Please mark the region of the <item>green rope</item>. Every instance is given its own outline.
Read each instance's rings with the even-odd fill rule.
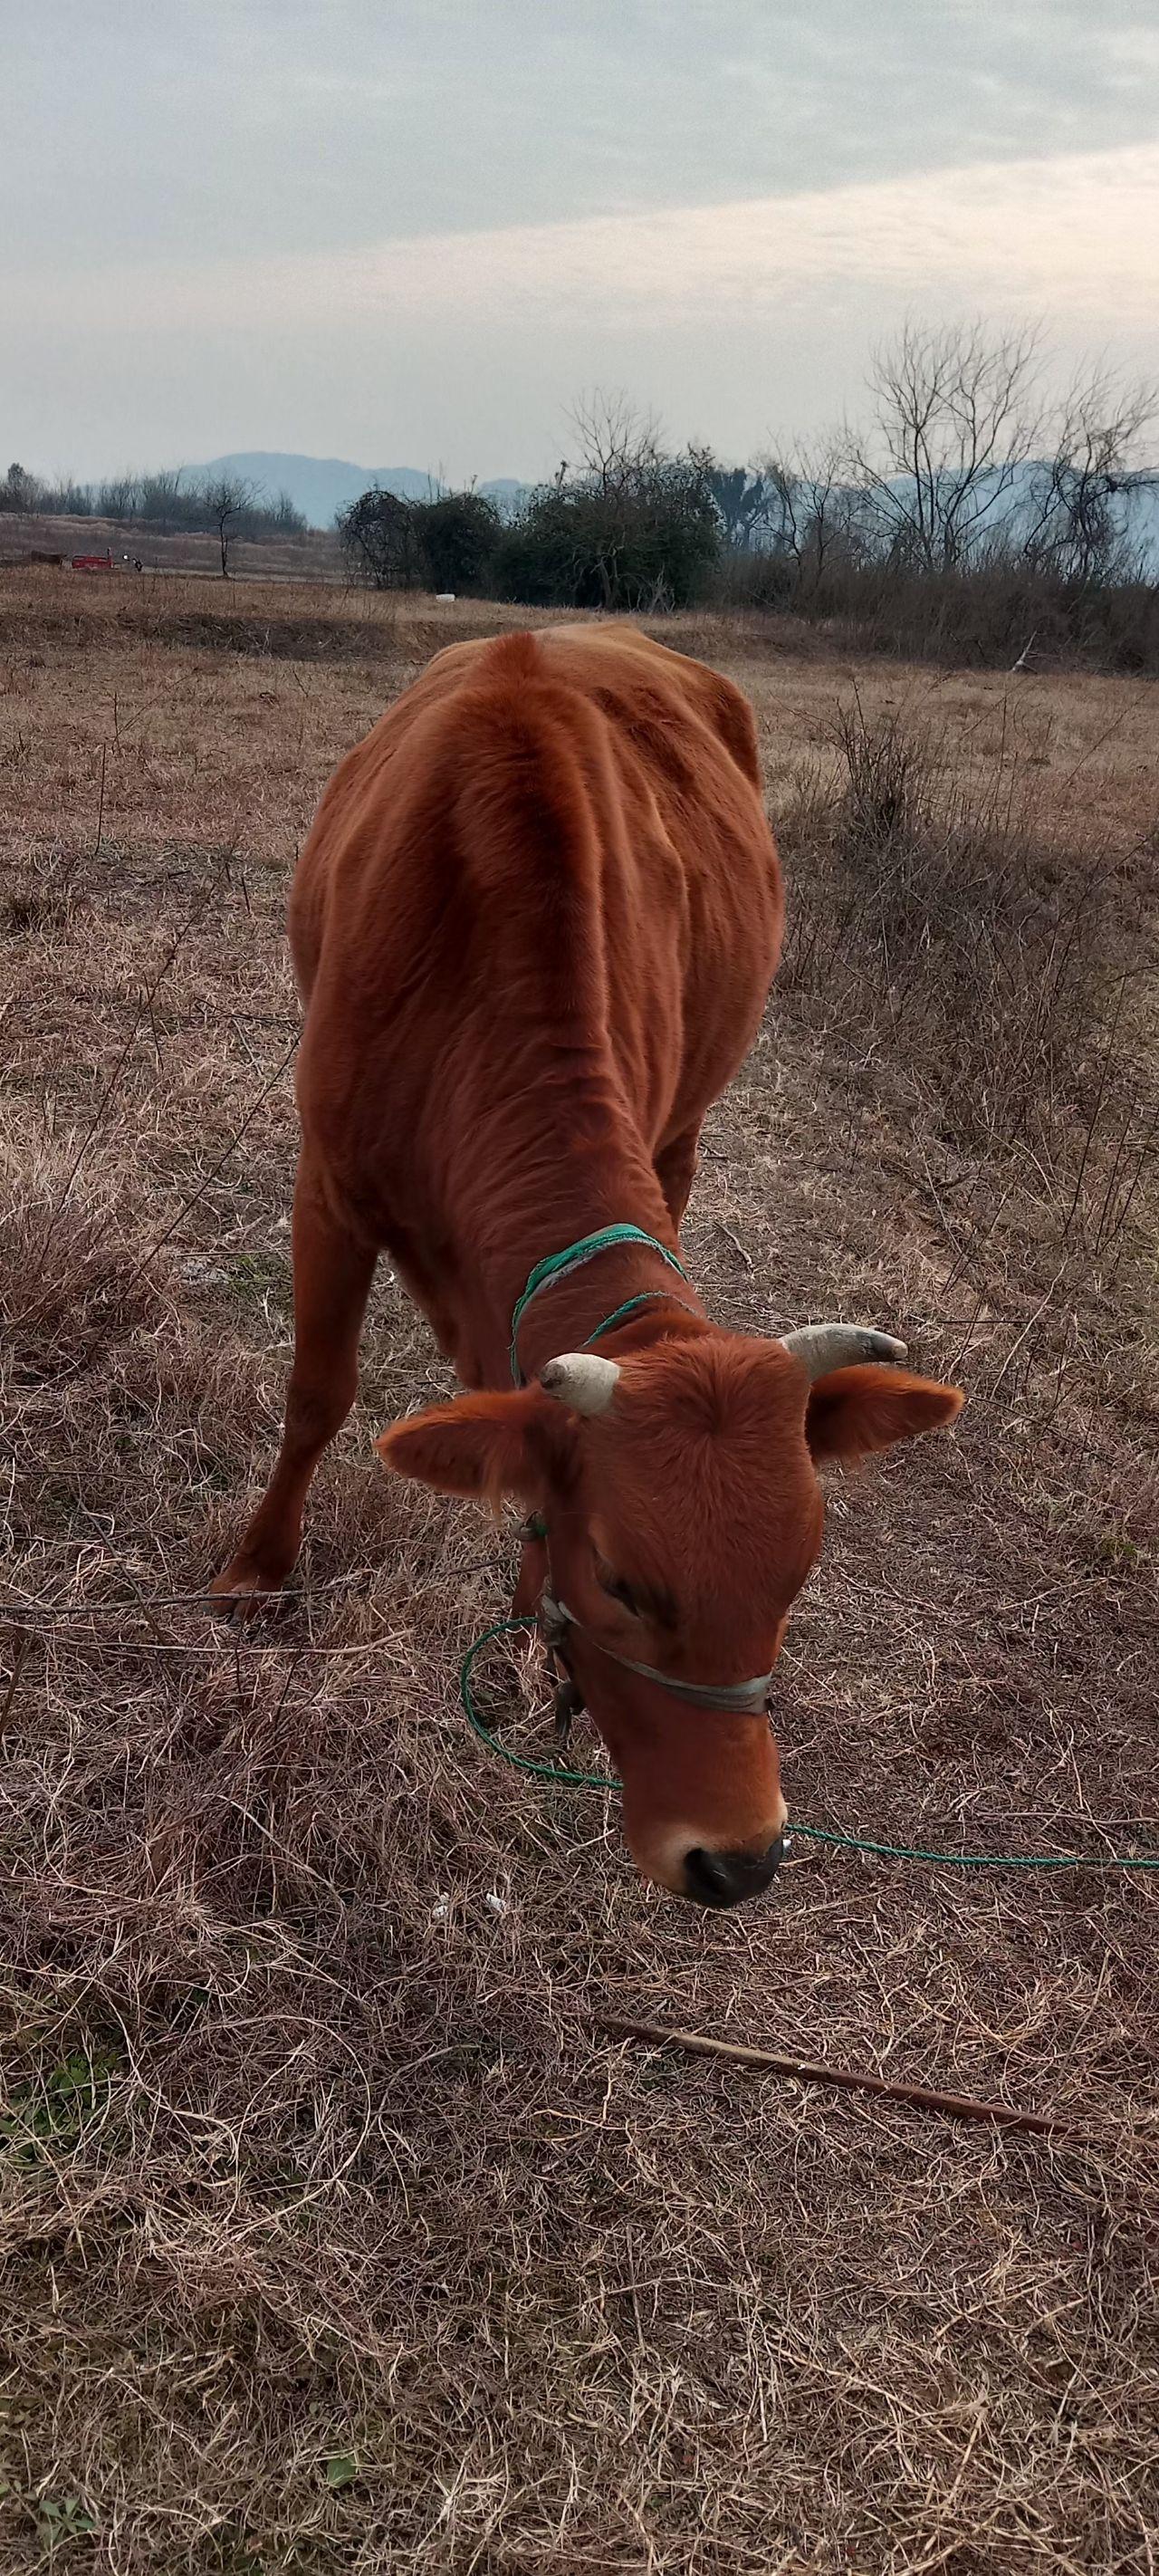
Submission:
[[[513,1384],[522,1384],[517,1348],[519,1327],[525,1310],[540,1290],[582,1266],[602,1252],[627,1243],[640,1244],[651,1250],[683,1278],[688,1278],[682,1263],[675,1253],[641,1228],[629,1223],[614,1223],[542,1259],[532,1270],[513,1311],[510,1346],[510,1361]],[[609,1318],[589,1340],[609,1328]]]
[[[645,1305],[659,1301],[681,1306],[686,1312],[698,1315],[700,1310],[666,1289],[653,1289],[641,1292],[625,1301],[601,1321],[585,1339],[581,1347],[585,1349],[615,1329],[630,1315]]]
[[[555,1762],[546,1762],[523,1755],[505,1746],[481,1718],[472,1694],[471,1675],[477,1656],[495,1639],[517,1629],[533,1628],[538,1624],[532,1616],[500,1620],[482,1633],[467,1650],[460,1667],[460,1696],[467,1719],[478,1738],[491,1752],[517,1770],[560,1786],[589,1788],[604,1791],[616,1790],[621,1785],[612,1775],[574,1772]]]
[[[794,1823],[790,1831],[801,1838],[876,1856],[965,1868],[1004,1868],[1022,1870],[1097,1869],[1159,1870],[1159,1856],[957,1853],[891,1844],[816,1826]],[[470,1679],[477,1658],[492,1641],[513,1631],[534,1628],[537,1623],[532,1615],[497,1621],[472,1642],[460,1667],[460,1695],[466,1718],[479,1740],[502,1761],[526,1774],[558,1786],[594,1789],[605,1793],[620,1789],[621,1783],[610,1774],[573,1771],[557,1763],[538,1760],[509,1749],[484,1722],[474,1700]]]

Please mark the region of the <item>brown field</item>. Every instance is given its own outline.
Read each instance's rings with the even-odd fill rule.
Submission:
[[[512,613],[173,579],[95,584],[0,572],[0,1285],[5,1529],[0,1642],[0,2010],[3,2014],[0,2569],[460,2576],[774,2576],[774,2571],[1027,2576],[1154,2569],[1159,2512],[1154,1876],[951,1871],[799,1843],[771,1901],[733,1917],[701,1916],[639,1885],[603,1797],[534,1787],[482,1754],[457,1710],[458,1658],[507,1601],[511,1534],[382,1477],[372,1434],[448,1380],[425,1329],[383,1268],[368,1325],[361,1403],[316,1484],[300,1603],[239,1635],[211,1625],[198,1604],[272,1458],[287,1351],[295,1006],[281,931],[289,871],[332,763],[447,636],[515,621]],[[1090,678],[964,678],[771,651],[757,624],[699,619],[656,631],[731,668],[755,699],[793,905],[786,963],[755,1055],[712,1121],[685,1247],[720,1316],[762,1329],[838,1312],[885,1324],[970,1393],[961,1428],[832,1493],[827,1557],[796,1618],[776,1689],[787,1796],[796,1818],[934,1849],[1156,1853],[1159,1101],[1155,965],[1159,736],[1152,685]],[[600,2036],[593,2007],[1059,2113],[1088,2136],[1050,2141]]]
[[[78,574],[71,570],[71,557],[112,552],[117,584],[138,579],[131,567],[140,559],[145,577],[203,575],[221,579],[219,539],[213,530],[165,532],[147,523],[65,515],[6,513],[0,516],[0,571],[28,573],[31,549],[61,554],[70,559],[57,576],[62,587],[73,593],[79,586],[88,591],[106,586],[110,576]],[[299,534],[248,539],[230,537],[228,547],[230,578],[280,584],[342,583],[344,572],[341,550],[334,532],[309,529]]]

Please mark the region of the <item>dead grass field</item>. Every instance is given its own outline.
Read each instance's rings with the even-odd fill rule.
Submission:
[[[141,560],[147,580],[155,574],[202,575],[220,580],[220,546],[213,529],[165,532],[147,523],[135,528],[130,521],[61,515],[5,513],[0,518],[0,566],[10,577],[14,568],[27,569],[30,549],[59,552],[66,557],[112,552],[118,583],[133,576],[122,569],[124,557]],[[334,532],[309,529],[295,535],[268,535],[259,539],[229,538],[228,553],[231,578],[260,579],[269,586],[290,582],[299,585],[342,584],[344,572],[341,550]],[[75,592],[79,581],[87,590],[103,586],[100,576],[74,575],[70,562],[60,573],[60,582]]]
[[[704,1918],[639,1886],[602,1799],[527,1787],[464,1734],[455,1685],[463,1645],[506,1606],[511,1544],[474,1516],[386,1481],[370,1450],[378,1427],[447,1381],[425,1330],[383,1269],[369,1321],[360,1406],[316,1485],[300,1607],[237,1637],[191,1602],[237,1530],[273,1452],[287,1351],[294,1005],[281,931],[289,871],[332,763],[447,635],[510,621],[506,613],[167,581],[68,591],[51,575],[0,575],[0,1310],[3,1314],[0,1960],[3,2018],[0,2567],[412,2576],[774,2576],[774,2571],[1027,2576],[1154,2569],[1159,2507],[1154,1877],[945,1872],[799,1848],[770,1903]],[[755,626],[697,620],[663,632],[731,668],[754,697],[794,905],[787,963],[754,1058],[713,1119],[685,1243],[717,1312],[744,1327],[847,1311],[887,1325],[970,1390],[961,1429],[834,1493],[824,1569],[801,1605],[776,1691],[790,1810],[909,1844],[1022,1851],[1156,1849],[1157,1213],[1155,955],[1159,726],[1147,683],[947,676],[770,653]],[[595,2036],[594,2005],[1069,2114],[1100,2142],[1049,2144]]]

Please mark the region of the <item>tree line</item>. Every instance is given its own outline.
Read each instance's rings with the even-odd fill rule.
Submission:
[[[124,527],[147,529],[156,534],[215,533],[222,550],[222,571],[227,572],[229,548],[234,539],[305,535],[308,523],[285,490],[271,497],[254,482],[240,476],[190,473],[182,469],[119,476],[84,484],[69,477],[55,483],[39,477],[14,461],[0,484],[0,511],[111,520]]]
[[[867,641],[985,659],[1042,638],[1045,649],[1076,643],[1144,668],[1159,662],[1156,569],[1131,522],[1138,494],[1159,484],[1136,460],[1157,408],[1155,391],[1096,368],[1051,401],[1039,334],[910,325],[873,360],[868,427],[775,446],[743,467],[722,462],[707,446],[670,451],[655,420],[621,395],[593,395],[572,414],[575,454],[506,521],[477,492],[442,493],[418,504],[372,489],[338,517],[338,533],[352,577],[383,588],[443,588],[535,604],[651,614],[717,598],[854,626]]]
[[[701,594],[720,555],[722,528],[704,457],[697,452],[665,453],[656,425],[639,415],[625,397],[598,395],[576,407],[577,463],[562,465],[553,481],[529,493],[520,507],[506,519],[486,497],[472,490],[437,493],[425,501],[410,501],[375,487],[361,494],[336,520],[339,538],[352,578],[379,588],[422,588],[488,595],[533,604],[638,612],[680,607]]]
[[[672,450],[655,419],[621,394],[592,394],[572,412],[572,455],[508,517],[476,490],[437,490],[419,502],[373,487],[337,516],[336,529],[350,578],[381,589],[453,591],[539,605],[650,615],[712,599],[813,618],[865,645],[987,661],[1021,650],[1088,652],[1123,668],[1159,668],[1159,586],[1137,522],[1139,498],[1159,491],[1159,475],[1138,462],[1159,407],[1155,389],[1096,366],[1052,398],[1040,334],[911,323],[873,358],[865,428],[836,427],[808,441],[777,442],[743,466],[723,461],[703,444]],[[224,575],[235,538],[302,535],[307,524],[284,491],[273,498],[240,478],[171,472],[51,486],[13,464],[0,487],[0,509],[105,517],[127,527],[216,532]]]

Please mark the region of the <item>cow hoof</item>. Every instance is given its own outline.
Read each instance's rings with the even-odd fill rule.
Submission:
[[[253,1559],[243,1555],[236,1558],[215,1579],[209,1588],[208,1601],[215,1614],[226,1619],[244,1619],[263,1606],[267,1606],[283,1595],[284,1586],[276,1575],[259,1567]]]

